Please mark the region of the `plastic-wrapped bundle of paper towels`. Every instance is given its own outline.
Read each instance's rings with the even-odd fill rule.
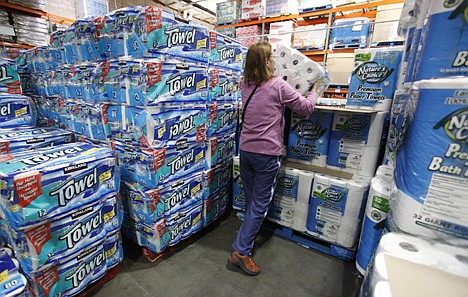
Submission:
[[[297,91],[303,95],[307,95],[313,86],[317,84],[315,87],[319,96],[327,89],[330,83],[330,78],[326,70],[317,63],[311,60],[297,50],[282,46],[275,51],[276,58],[275,75],[280,76]]]
[[[468,118],[468,77],[447,79],[425,80],[414,83],[406,110],[407,124],[406,138],[397,154],[395,175],[396,187],[392,194],[390,218],[393,225],[405,232],[424,237],[447,240],[454,244],[466,244],[468,236],[468,166],[467,157],[468,147],[467,140]]]
[[[468,289],[468,250],[407,235],[395,233],[390,233],[383,236],[379,244],[373,265],[366,276],[362,286],[360,296],[365,297],[427,296],[443,296],[460,297],[465,296]]]
[[[363,216],[367,194],[369,186],[369,179],[358,177],[352,180],[343,179],[316,173],[314,177],[313,187],[310,196],[310,203],[307,222],[307,233],[329,242],[348,248],[355,248],[359,234],[361,222]]]

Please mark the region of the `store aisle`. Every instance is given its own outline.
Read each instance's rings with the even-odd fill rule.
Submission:
[[[261,231],[256,243],[257,251],[255,258],[262,271],[258,277],[249,277],[226,269],[226,258],[231,249],[231,244],[241,223],[232,213],[231,216],[210,232],[166,259],[155,263],[150,263],[136,252],[126,248],[121,273],[97,292],[94,297],[107,297],[154,296],[163,297],[167,296],[176,297],[181,296],[188,297],[201,296],[205,297],[234,296],[267,296],[272,297],[277,296],[342,297],[354,296],[358,286],[354,262],[346,262],[303,247],[265,231]]]

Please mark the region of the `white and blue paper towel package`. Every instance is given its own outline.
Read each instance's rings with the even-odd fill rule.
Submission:
[[[319,174],[315,174],[312,190],[310,196],[310,205],[308,213],[307,226],[307,233],[324,240],[348,248],[355,248],[357,243],[365,206],[369,183],[369,179],[360,179],[350,180]]]
[[[196,23],[178,18],[175,14],[163,10],[157,7],[147,6],[138,15],[135,20],[134,27],[134,32],[128,36],[127,43],[128,55],[139,57],[145,56],[150,57],[158,56],[162,54],[180,58],[184,60],[190,60],[207,64],[209,57],[209,45],[210,47],[209,33],[207,28]]]
[[[218,102],[235,102],[240,100],[240,81],[241,73],[238,71],[229,70],[218,67],[209,67],[209,103]]]
[[[395,90],[398,78],[398,72],[401,60],[402,52],[402,47],[393,47],[389,48],[355,49],[354,69],[352,73],[346,107],[348,108],[372,110],[389,111],[392,105],[393,94]]]
[[[237,210],[245,211],[246,209],[246,205],[245,194],[243,190],[243,186],[240,174],[240,161],[238,156],[235,156],[233,160],[233,208]]]
[[[320,111],[315,111],[307,117],[303,117],[295,113],[292,114],[290,132],[288,140],[287,155],[288,160],[301,163],[319,166],[326,166],[331,126],[333,121],[333,112]]]
[[[37,149],[57,145],[59,145],[72,142],[72,132],[54,128],[25,128],[20,131],[16,129],[2,129],[0,132],[0,154],[5,154]]]
[[[454,76],[468,76],[468,38],[466,37],[468,33],[468,22],[466,12],[466,1],[431,1],[428,11],[427,22],[421,32],[421,48],[418,57],[419,62],[415,67],[415,80]]]
[[[29,97],[20,95],[6,94],[0,94],[0,128],[8,128],[27,127],[31,127],[35,125],[36,121],[36,111],[33,103]]]
[[[218,218],[219,218],[222,213],[226,210],[228,203],[230,199],[230,192],[228,188],[220,188],[217,192],[203,200],[203,226],[205,227]]]
[[[344,111],[336,111],[334,115],[330,139],[327,163],[327,167],[343,171],[357,174],[369,177],[373,177],[376,169],[379,152],[379,147],[384,123],[387,112],[381,112],[369,114],[348,112]]]
[[[243,52],[243,48],[242,44],[238,41],[230,38],[215,31],[210,31],[209,34],[210,51],[209,60],[210,65],[235,70],[240,72],[243,68],[244,61]]]
[[[217,104],[219,103],[212,103],[207,105],[208,111],[208,121],[207,135],[211,137],[212,136],[217,136],[232,133],[234,133],[236,129],[238,112],[237,108],[237,104],[231,103]]]
[[[4,58],[0,58],[1,79],[0,84],[0,93],[21,94],[22,92],[20,82],[20,77],[18,73],[17,66],[16,62],[13,60]]]
[[[451,79],[425,80],[414,83],[406,111],[408,119],[406,137],[397,155],[395,175],[396,187],[392,194],[390,217],[396,226],[405,232],[419,236],[449,240],[462,240],[466,242],[468,238],[468,216],[466,211],[467,203],[468,172],[466,152],[468,148],[466,137],[468,110],[468,78],[453,78]]]
[[[219,189],[226,188],[230,188],[230,184],[232,183],[232,163],[232,159],[228,161],[211,169],[203,171],[203,186],[205,194],[205,197],[209,197],[216,193]]]
[[[376,176],[371,182],[361,233],[359,241],[358,250],[356,257],[356,267],[359,272],[364,275],[368,265],[377,247],[380,238],[385,228],[386,219],[389,209],[389,205],[391,186],[391,176],[386,177]]]
[[[206,154],[206,161],[207,169],[213,168],[218,165],[220,165],[229,160],[234,156],[234,152],[235,136],[233,133],[223,135],[216,137],[212,137],[207,140],[206,151],[205,156]]]
[[[22,274],[20,270],[20,266],[18,261],[13,258],[13,252],[8,248],[4,247],[0,249],[0,269],[2,272],[2,278],[0,281],[0,285],[2,289],[0,296],[4,297],[23,296],[29,296],[27,289],[28,284],[26,278]]]
[[[368,37],[369,33],[370,19],[363,17],[358,18],[344,19],[338,19],[333,23],[333,27],[330,43],[331,48],[341,47],[347,45],[360,45],[361,47],[365,47]]]

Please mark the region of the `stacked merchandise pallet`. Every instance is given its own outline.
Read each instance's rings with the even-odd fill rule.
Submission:
[[[55,128],[36,128],[36,108],[31,98],[23,95],[6,93],[13,88],[4,81],[1,87],[0,103],[1,107],[0,128],[0,170],[2,174],[2,190],[0,194],[0,232],[1,244],[9,247],[0,251],[2,271],[8,271],[2,280],[13,296],[46,296],[50,295],[73,296],[79,293],[117,267],[123,258],[120,235],[120,227],[123,215],[118,198],[119,177],[115,165],[116,160],[112,149],[84,143],[71,143],[74,138],[73,132]],[[2,58],[1,63],[10,63],[5,72],[7,78],[16,78],[13,89],[21,91],[21,87],[16,89],[18,76],[15,61]]]
[[[194,22],[183,20],[173,14],[154,7],[127,7],[96,18],[76,21],[67,31],[53,33],[50,47],[36,48],[29,57],[37,80],[39,113],[43,123],[67,127],[92,142],[111,146],[115,151],[122,176],[121,190],[125,212],[123,230],[125,236],[154,253],[162,253],[167,247],[175,245],[208,225],[225,211],[229,197],[229,185],[233,144],[239,94],[239,80],[245,53],[241,44]]]
[[[406,38],[399,78],[398,89],[395,93],[390,122],[390,128],[384,162],[394,171],[394,175],[376,182],[371,202],[367,207],[367,216],[363,229],[356,266],[366,276],[361,296],[377,296],[380,291],[393,285],[397,280],[390,270],[391,262],[398,260],[401,265],[425,265],[418,273],[430,269],[446,277],[451,284],[443,292],[452,296],[462,296],[467,289],[454,280],[459,278],[466,284],[468,267],[462,259],[466,258],[468,218],[465,211],[468,207],[466,161],[463,156],[467,148],[462,132],[466,129],[466,112],[468,105],[468,72],[466,66],[466,38],[462,37],[468,26],[463,14],[467,6],[458,2],[450,3],[430,1],[406,1],[400,21],[400,34]],[[428,276],[423,287],[415,281],[413,285],[419,290],[429,289],[427,285],[436,281]],[[386,219],[388,233],[379,240]],[[376,249],[375,259],[371,260]]]

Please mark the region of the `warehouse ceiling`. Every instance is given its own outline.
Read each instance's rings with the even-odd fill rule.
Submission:
[[[192,19],[202,21],[212,25],[216,24],[216,0],[202,0],[204,1],[196,0],[153,0],[154,2],[159,3],[173,10],[178,11],[182,15],[187,16],[191,15]]]

